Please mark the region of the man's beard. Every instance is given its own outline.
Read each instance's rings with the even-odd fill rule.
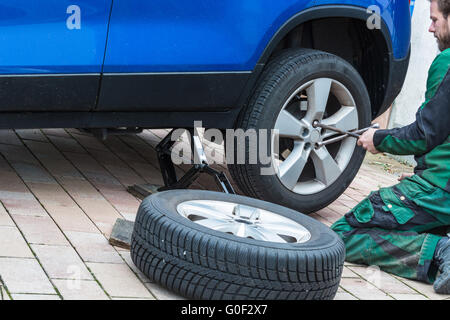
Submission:
[[[437,41],[439,49],[441,52],[449,48],[450,48],[450,34],[449,29],[447,26],[442,34],[438,39],[437,37]]]

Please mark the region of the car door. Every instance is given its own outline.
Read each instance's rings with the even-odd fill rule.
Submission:
[[[87,111],[92,109],[96,103],[106,43],[107,32],[112,0],[1,0],[0,5],[0,112],[29,111]]]
[[[258,60],[271,38],[282,24],[294,14],[313,5],[314,0],[236,0],[218,1],[196,0],[189,1],[173,0],[114,0],[111,18],[101,91],[97,110],[130,111],[210,111],[225,110],[236,107],[237,101],[257,64]]]

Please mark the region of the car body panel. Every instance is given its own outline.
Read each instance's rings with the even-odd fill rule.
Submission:
[[[101,72],[105,50],[107,30],[112,0],[41,0],[37,1],[23,0],[1,0],[0,5],[0,74],[64,74],[97,73]],[[75,12],[71,6],[75,4],[80,8],[81,22],[80,29],[68,29],[68,19],[71,26],[73,21],[72,16]]]
[[[259,57],[272,36],[282,24],[294,14],[312,6],[315,1],[273,0],[245,0],[212,1],[194,0],[188,2],[177,0],[153,1],[125,0],[114,0],[104,69],[105,73],[132,72],[163,72],[248,71],[253,70]]]

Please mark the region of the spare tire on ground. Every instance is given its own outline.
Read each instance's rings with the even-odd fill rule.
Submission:
[[[278,205],[259,200],[241,196],[215,192],[194,190],[174,190],[154,194],[143,200],[138,212],[132,236],[131,249],[131,256],[134,263],[149,279],[166,287],[172,291],[189,298],[222,300],[241,299],[333,299],[338,288],[342,272],[345,253],[344,245],[340,238],[329,228],[321,223],[305,215]]]

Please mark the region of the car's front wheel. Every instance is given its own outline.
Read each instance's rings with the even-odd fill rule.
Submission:
[[[240,188],[246,195],[276,203],[307,213],[321,209],[339,197],[352,181],[361,165],[365,153],[362,148],[357,147],[355,138],[350,137],[334,143],[320,146],[321,142],[335,136],[336,132],[313,126],[314,121],[344,130],[351,130],[368,126],[370,122],[370,100],[364,83],[358,72],[346,61],[332,54],[310,49],[298,49],[287,51],[279,55],[268,64],[246,109],[241,113],[236,126],[246,132],[256,132],[258,139],[257,144],[247,135],[244,143],[236,137],[232,146],[227,142],[227,153],[233,148],[233,163],[228,164],[232,176]],[[244,148],[245,160],[238,158]],[[265,156],[264,149],[269,150]]]

